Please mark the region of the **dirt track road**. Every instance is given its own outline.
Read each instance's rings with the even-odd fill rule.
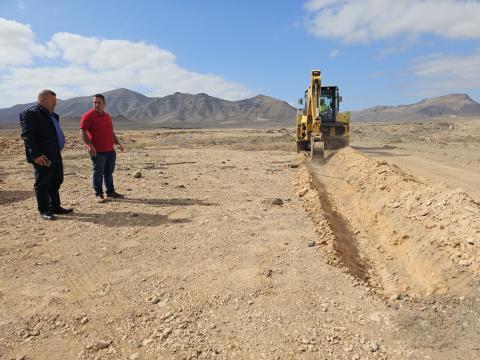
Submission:
[[[355,131],[353,148],[373,158],[387,161],[418,177],[427,182],[434,183],[443,183],[453,189],[462,188],[477,201],[480,201],[480,145],[480,129],[476,120],[455,122],[419,123],[389,125],[377,124],[372,126],[364,125],[354,127]]]
[[[123,133],[128,151],[119,155],[116,176],[117,191],[127,194],[126,199],[97,205],[91,196],[89,159],[75,143],[64,154],[66,178],[62,190],[63,204],[75,206],[75,213],[52,223],[39,220],[34,210],[31,170],[14,142],[0,158],[0,273],[0,359],[52,359],[172,359],[214,358],[289,359],[476,359],[480,357],[480,306],[478,264],[472,257],[479,252],[478,203],[470,202],[468,194],[441,192],[432,201],[446,201],[459,206],[456,213],[440,207],[431,210],[436,220],[455,215],[457,226],[432,229],[450,235],[440,247],[430,244],[425,215],[420,220],[408,219],[407,209],[421,211],[415,207],[434,191],[419,181],[415,189],[422,198],[404,196],[404,202],[389,197],[384,204],[395,204],[396,214],[387,232],[384,226],[389,218],[378,196],[368,209],[360,205],[371,199],[372,174],[385,177],[385,183],[392,191],[396,182],[410,184],[390,165],[379,165],[384,172],[378,175],[378,162],[349,149],[335,154],[328,164],[313,165],[312,172],[320,182],[316,186],[302,157],[292,152],[291,136],[284,131],[219,131]],[[432,261],[437,267],[428,269],[427,256],[420,256],[425,248],[433,254],[455,254],[445,263]],[[395,230],[395,238],[404,240],[401,251],[389,240]],[[422,265],[411,273],[412,256],[417,256]],[[348,160],[350,166],[342,170],[341,163]],[[416,233],[422,241],[415,248]],[[140,170],[142,178],[132,176]]]

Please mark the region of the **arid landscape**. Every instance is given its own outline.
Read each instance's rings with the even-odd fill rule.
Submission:
[[[350,147],[326,154],[325,160],[311,161],[296,152],[293,129],[123,130],[118,132],[127,149],[117,156],[116,189],[127,197],[101,205],[95,202],[91,187],[91,163],[75,132],[67,132],[67,147],[64,153],[65,181],[61,190],[63,205],[75,207],[75,212],[52,222],[41,221],[35,209],[32,167],[26,163],[18,129],[2,130],[0,137],[0,359],[349,359],[480,359],[480,129],[478,119],[451,119],[443,121],[352,125]]]

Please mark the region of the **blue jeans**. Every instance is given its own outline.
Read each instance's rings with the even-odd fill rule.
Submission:
[[[98,152],[95,157],[92,157],[93,169],[93,186],[95,191],[95,195],[99,196],[103,194],[103,189],[102,185],[105,181],[106,193],[109,194],[114,192],[113,177],[113,173],[115,168],[116,154],[114,150],[110,152]]]

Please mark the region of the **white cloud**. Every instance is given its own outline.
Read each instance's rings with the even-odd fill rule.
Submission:
[[[27,65],[32,63],[32,57],[37,56],[53,57],[57,54],[54,48],[51,48],[50,44],[44,45],[35,42],[34,35],[29,25],[27,25],[14,21],[0,18],[0,68],[7,66]]]
[[[306,3],[305,2],[304,8],[309,11],[317,11],[330,6],[340,4],[338,3],[343,3],[346,1],[332,0],[311,0]]]
[[[199,73],[183,68],[176,64],[176,57],[172,52],[143,42],[132,42],[125,40],[114,40],[91,37],[68,33],[57,33],[45,44],[40,44],[34,41],[34,35],[29,26],[0,18],[0,46],[2,53],[0,57],[0,107],[33,101],[38,91],[43,88],[51,88],[63,99],[75,96],[81,96],[122,87],[134,90],[140,87],[147,96],[164,96],[177,91],[191,93],[205,92],[213,96],[231,100],[241,99],[254,95],[247,87],[241,84],[227,81],[220,75]],[[34,60],[46,60],[55,55],[55,62],[45,66],[36,66]],[[16,41],[10,40],[6,33],[7,29],[15,35]],[[56,65],[61,61],[64,65]],[[8,48],[3,54],[4,48]]]
[[[463,56],[442,54],[440,53],[432,54],[428,56],[416,59],[413,63],[410,70],[417,77],[412,87],[416,95],[428,96],[443,95],[446,93],[463,92],[480,88],[480,72],[477,70],[480,69],[480,48],[469,55]]]
[[[467,0],[328,0],[310,0],[303,6],[310,15],[306,25],[308,30],[317,37],[340,39],[345,42],[350,43],[356,42],[367,43],[375,40],[392,38],[400,35],[415,36],[428,33],[445,38],[459,38],[476,39],[480,38],[480,2]]]
[[[331,51],[329,55],[330,58],[335,58],[339,55],[340,51],[339,49],[335,49]]]

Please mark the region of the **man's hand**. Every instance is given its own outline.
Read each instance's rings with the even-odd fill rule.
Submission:
[[[89,153],[91,157],[95,157],[97,154],[95,147],[94,148],[93,144],[88,144],[87,147],[88,153]]]
[[[42,155],[34,159],[34,162],[39,165],[42,166],[46,166],[46,161],[47,159],[45,155]]]
[[[123,152],[124,150],[124,148],[122,144],[121,143],[117,143],[119,144],[117,145],[119,149]]]

